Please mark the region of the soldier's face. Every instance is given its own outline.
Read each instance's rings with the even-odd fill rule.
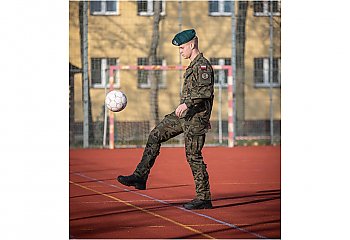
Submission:
[[[191,58],[190,57],[192,52],[191,45],[190,43],[185,43],[187,44],[184,44],[180,46],[179,47],[179,52],[181,56],[185,59]]]

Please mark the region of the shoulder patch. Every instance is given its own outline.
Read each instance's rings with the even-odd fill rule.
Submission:
[[[209,74],[205,72],[201,74],[202,79],[208,79],[209,75]]]

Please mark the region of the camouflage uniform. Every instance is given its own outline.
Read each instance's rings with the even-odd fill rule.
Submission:
[[[188,162],[191,168],[195,183],[197,198],[203,200],[211,200],[209,181],[209,177],[206,168],[206,164],[204,163],[201,151],[205,142],[205,137],[206,133],[210,127],[209,121],[213,104],[214,80],[213,70],[208,60],[204,58],[202,53],[199,53],[187,68],[184,74],[184,81],[181,100],[180,103],[186,103],[188,110],[181,118],[177,117],[174,112],[165,116],[165,118],[151,131],[143,154],[142,159],[133,174],[147,181],[148,176],[157,156],[159,155],[161,143],[166,141],[184,132],[186,156]]]

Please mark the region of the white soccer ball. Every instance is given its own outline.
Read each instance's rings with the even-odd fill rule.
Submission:
[[[110,111],[117,112],[121,111],[126,107],[127,103],[127,99],[126,95],[122,92],[117,90],[112,90],[106,95],[105,102],[106,106]]]

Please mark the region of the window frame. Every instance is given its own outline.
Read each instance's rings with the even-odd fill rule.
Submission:
[[[137,8],[137,15],[140,16],[153,16],[154,14],[153,4],[154,0],[145,0],[143,1],[147,1],[147,11],[138,11],[138,5]],[[165,0],[161,0],[162,2],[162,7],[160,15],[163,16],[167,15],[166,14],[166,2]],[[137,0],[136,3],[140,2],[140,0]]]
[[[139,78],[137,75],[137,87],[141,89],[149,89],[151,86],[151,84],[148,73],[147,76],[147,83],[141,83],[139,82]],[[162,71],[161,80],[163,80],[158,83],[158,88],[166,88],[167,84],[166,83],[166,70],[154,70],[157,71]],[[162,63],[161,67],[162,66],[166,66],[166,60],[164,57],[160,57],[157,59],[161,59]],[[144,71],[148,72],[151,70],[138,70],[137,73],[138,75],[139,71]],[[149,59],[145,57],[144,57],[140,57],[137,59]],[[140,66],[145,66],[150,65],[148,64],[146,65],[142,65]]]
[[[98,2],[101,4],[101,11],[92,11],[91,6],[91,2],[93,1],[90,1],[90,5],[89,12],[90,10],[90,15],[97,16],[114,15],[119,15],[119,0],[115,0],[116,4],[116,11],[107,11],[107,6],[106,2],[109,0],[103,0],[99,1],[95,1]],[[109,2],[111,2],[110,0]]]
[[[269,69],[270,67],[270,58],[268,57],[260,57],[258,58],[254,58],[254,71],[253,75],[254,87],[259,88],[266,88],[270,87],[270,79],[269,81],[270,75]],[[263,61],[263,65],[262,72],[263,82],[257,82],[256,79],[256,72],[257,70],[255,64],[255,60],[257,59],[262,59]],[[273,82],[272,85],[272,87],[277,88],[281,87],[281,58],[279,57],[274,57],[272,61],[277,60],[278,67],[277,82]]]
[[[208,1],[208,8],[209,16],[232,16],[232,8],[230,12],[225,12],[225,0],[217,0],[212,2],[218,2],[218,12],[211,12],[210,9],[210,2],[212,1]]]
[[[269,5],[270,1],[266,0],[262,0],[264,1],[253,1],[253,12],[254,16],[260,17],[259,16],[265,17],[271,15],[270,11],[270,7]],[[272,13],[273,16],[281,16],[281,1],[280,0],[276,1],[273,1],[278,3],[277,7],[279,11],[275,12]],[[263,12],[255,12],[255,3],[258,3],[256,2],[261,2],[263,5]]]
[[[107,64],[107,60],[110,59],[116,59],[116,65],[119,65],[119,58],[115,57],[111,58],[112,57],[91,57],[90,62],[91,66],[90,75],[90,86],[93,88],[101,88],[110,87],[109,80],[109,68]],[[92,60],[94,59],[101,59],[101,83],[93,83],[92,74],[93,69],[92,68]],[[113,85],[114,88],[120,88],[120,72],[119,70],[115,70],[115,75],[114,79],[115,83]]]
[[[228,70],[226,69],[214,69],[214,87],[220,87],[220,76],[222,76],[224,81],[222,82],[221,87],[226,88],[227,88],[228,84]],[[225,57],[211,57],[210,59],[211,65],[213,65],[226,66],[225,61],[228,60],[231,62],[231,58]],[[215,76],[217,71],[219,75],[219,77],[218,82],[215,82]],[[218,61],[218,64],[213,64],[212,62],[214,59]]]

